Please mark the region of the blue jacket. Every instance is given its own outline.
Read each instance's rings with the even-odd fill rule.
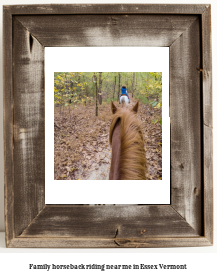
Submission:
[[[125,88],[121,88],[121,95],[125,95],[129,97],[127,93],[127,89]]]

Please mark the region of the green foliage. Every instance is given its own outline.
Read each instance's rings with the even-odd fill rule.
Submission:
[[[162,73],[154,72],[146,73],[136,73],[137,75],[137,80],[135,96],[137,97],[141,95],[145,96],[148,100],[149,104],[153,106],[154,107],[158,105],[159,104],[158,108],[162,107]]]
[[[101,89],[101,93],[98,93],[98,96],[102,97],[103,102],[109,102],[112,100],[116,100],[120,94],[119,81],[119,73],[120,75],[120,86],[124,84],[127,88],[128,93],[133,93],[134,97],[143,103],[148,104],[155,108],[162,108],[162,73],[158,72],[136,72],[134,75],[134,84],[133,81],[133,72],[102,72],[101,77],[102,82]],[[99,88],[99,77],[98,73],[88,72],[54,72],[54,104],[62,106],[75,105],[81,104],[86,105],[92,103],[96,97],[96,84]],[[93,78],[95,73],[96,79]]]
[[[87,77],[85,73],[75,72],[77,73],[67,72],[63,73],[61,72],[58,72],[54,73],[54,104],[57,105],[65,105],[63,106],[74,105],[80,103],[82,103],[91,102],[92,98],[92,97],[87,95],[88,84],[86,81]],[[91,83],[91,77],[89,73],[89,80]],[[85,78],[81,78],[85,75]]]
[[[149,103],[148,99],[143,95],[141,94],[137,94],[136,98],[140,100],[141,102],[145,104]]]

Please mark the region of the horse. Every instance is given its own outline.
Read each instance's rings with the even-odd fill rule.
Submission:
[[[109,140],[110,145],[112,148],[112,154],[110,170],[109,176],[109,180],[146,180],[146,161],[143,135],[142,131],[141,126],[137,117],[139,102],[136,103],[134,107],[130,111],[126,106],[122,108],[117,108],[111,100],[111,108],[113,116],[110,127]]]
[[[120,104],[126,104],[126,105],[130,102],[128,97],[126,95],[122,95],[120,98]]]

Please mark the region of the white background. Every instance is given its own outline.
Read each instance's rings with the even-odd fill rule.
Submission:
[[[166,138],[170,138],[169,98],[169,47],[94,47],[46,47],[45,50],[45,203],[48,204],[170,204],[170,141]],[[96,180],[92,181],[86,180],[54,180],[54,108],[53,101],[54,79],[54,72],[115,72],[162,72],[162,94],[163,98],[162,103],[162,131],[163,135],[162,144],[162,156],[163,160],[162,167],[163,180],[132,181],[122,181]],[[81,58],[86,63],[81,63]],[[97,57],[104,57],[102,59]]]
[[[192,277],[208,277],[213,278],[217,276],[216,266],[217,248],[216,242],[213,247],[186,248],[140,249],[50,249],[6,249],[4,241],[4,233],[0,233],[0,274],[8,277],[19,274],[23,277],[39,277],[39,275],[45,278],[47,273],[36,272],[34,273],[28,271],[28,263],[48,263],[52,260],[52,263],[62,262],[66,263],[83,259],[90,258],[91,262],[98,263],[102,257],[108,264],[112,257],[114,262],[119,263],[125,255],[131,263],[138,263],[142,261],[146,262],[161,263],[161,262],[169,264],[176,260],[179,264],[186,262],[189,267],[188,271],[180,274],[176,271],[168,271],[164,273],[156,272],[147,273],[125,272],[125,275],[132,275],[140,277],[159,277],[159,275],[163,277]],[[137,0],[136,3],[156,3],[163,4],[167,3],[172,4],[212,4],[212,36],[213,78],[213,108],[217,105],[216,93],[217,85],[217,80],[215,77],[217,74],[217,40],[216,36],[217,32],[217,0],[175,1],[150,0],[146,1]],[[0,113],[0,134],[2,134],[0,144],[0,213],[0,230],[4,232],[4,189],[3,146],[3,113]],[[214,200],[217,201],[216,194],[216,146],[215,142],[217,133],[216,129],[217,119],[217,110],[213,109],[214,138]],[[32,1],[24,0],[20,1],[4,0],[0,0],[1,5],[22,4],[41,4],[50,3],[51,1]],[[68,0],[64,0],[64,3],[132,3],[133,1],[122,0],[117,1],[75,0],[77,1]],[[1,62],[0,69],[0,111],[3,111],[2,66]],[[214,208],[215,218],[214,227],[215,243],[217,235],[216,231],[217,229],[217,210],[215,204]],[[91,274],[95,276],[100,275],[107,275],[94,272]],[[59,277],[62,273],[67,278],[67,273],[57,272]],[[0,43],[1,58],[2,60],[2,43]],[[52,0],[53,3],[60,3],[61,1]],[[73,278],[73,274],[69,272],[68,276]],[[55,277],[52,271],[48,275]],[[116,276],[120,277],[120,273],[116,271]],[[2,22],[2,14],[0,14],[0,22]],[[107,273],[111,276],[111,271]],[[0,31],[2,35],[2,27]]]

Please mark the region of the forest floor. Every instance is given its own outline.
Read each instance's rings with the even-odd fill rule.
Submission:
[[[99,106],[98,117],[95,116],[95,108],[94,104],[88,106],[78,105],[73,110],[71,106],[65,107],[55,107],[54,118],[54,180],[108,180],[111,158],[111,148],[109,144],[109,130],[112,116],[110,103],[104,102]],[[147,164],[147,179],[152,180],[162,179],[162,126],[159,122],[161,115],[162,109],[154,108],[147,104],[142,104],[140,101],[138,115],[141,122],[144,136]],[[128,106],[133,107],[137,100],[133,98]],[[114,102],[116,106],[120,105],[116,102]]]

